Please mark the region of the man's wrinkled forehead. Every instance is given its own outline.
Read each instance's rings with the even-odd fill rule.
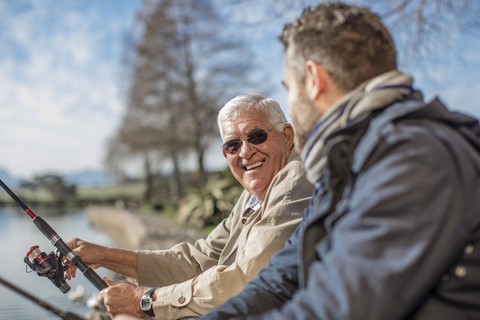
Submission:
[[[249,112],[242,112],[233,117],[229,117],[227,121],[224,122],[223,127],[223,131],[224,141],[229,140],[229,138],[239,138],[234,136],[235,135],[243,134],[248,135],[249,133],[258,129],[268,129],[264,127],[269,123],[269,117],[264,113],[256,110],[252,110]],[[238,132],[239,129],[242,132]]]
[[[236,110],[230,114],[225,122],[229,122],[234,125],[236,125],[247,122],[256,121],[268,121],[270,116],[264,112],[257,109],[253,107],[249,107],[251,108],[239,109]]]

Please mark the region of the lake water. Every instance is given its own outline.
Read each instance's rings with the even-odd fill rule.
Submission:
[[[90,310],[85,303],[71,302],[68,298],[68,294],[76,290],[78,286],[83,286],[85,290],[86,299],[99,292],[87,279],[77,272],[77,277],[68,282],[71,287],[71,291],[64,295],[47,277],[40,277],[34,273],[26,273],[26,265],[23,260],[28,250],[35,245],[39,245],[41,250],[48,254],[56,249],[50,242],[37,228],[33,223],[31,218],[19,207],[0,207],[0,277],[29,293],[63,311],[71,311],[82,317]],[[82,209],[64,209],[64,212],[56,212],[51,209],[36,209],[32,207],[33,212],[44,219],[57,233],[65,241],[77,237],[104,245],[114,245],[113,241],[105,234],[91,228],[84,214]],[[46,319],[62,319],[8,288],[0,284],[0,319],[16,319],[20,320],[33,319],[39,320]],[[109,276],[108,270],[101,268],[96,270],[100,277]]]

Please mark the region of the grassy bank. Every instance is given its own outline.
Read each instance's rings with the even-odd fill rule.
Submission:
[[[126,184],[96,187],[78,187],[75,195],[62,200],[62,204],[83,206],[82,205],[95,203],[108,204],[114,204],[119,201],[125,202],[123,204],[134,203],[138,203],[141,201],[144,189],[142,182]],[[22,188],[13,190],[22,201],[29,205],[56,205],[58,201],[56,201],[51,193],[44,189],[29,189]],[[15,204],[14,200],[4,191],[0,189],[0,204]]]

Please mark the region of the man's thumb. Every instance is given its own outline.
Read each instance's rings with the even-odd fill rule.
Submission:
[[[113,282],[113,281],[110,280],[106,277],[103,278],[103,279],[105,283],[109,286],[111,286]]]

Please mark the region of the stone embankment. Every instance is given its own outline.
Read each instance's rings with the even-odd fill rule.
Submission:
[[[110,207],[96,206],[90,206],[85,209],[87,218],[94,228],[106,233],[121,247],[131,249],[166,249],[178,243],[185,241],[193,242],[198,239],[207,236],[203,230],[179,225],[174,219],[159,215]]]

